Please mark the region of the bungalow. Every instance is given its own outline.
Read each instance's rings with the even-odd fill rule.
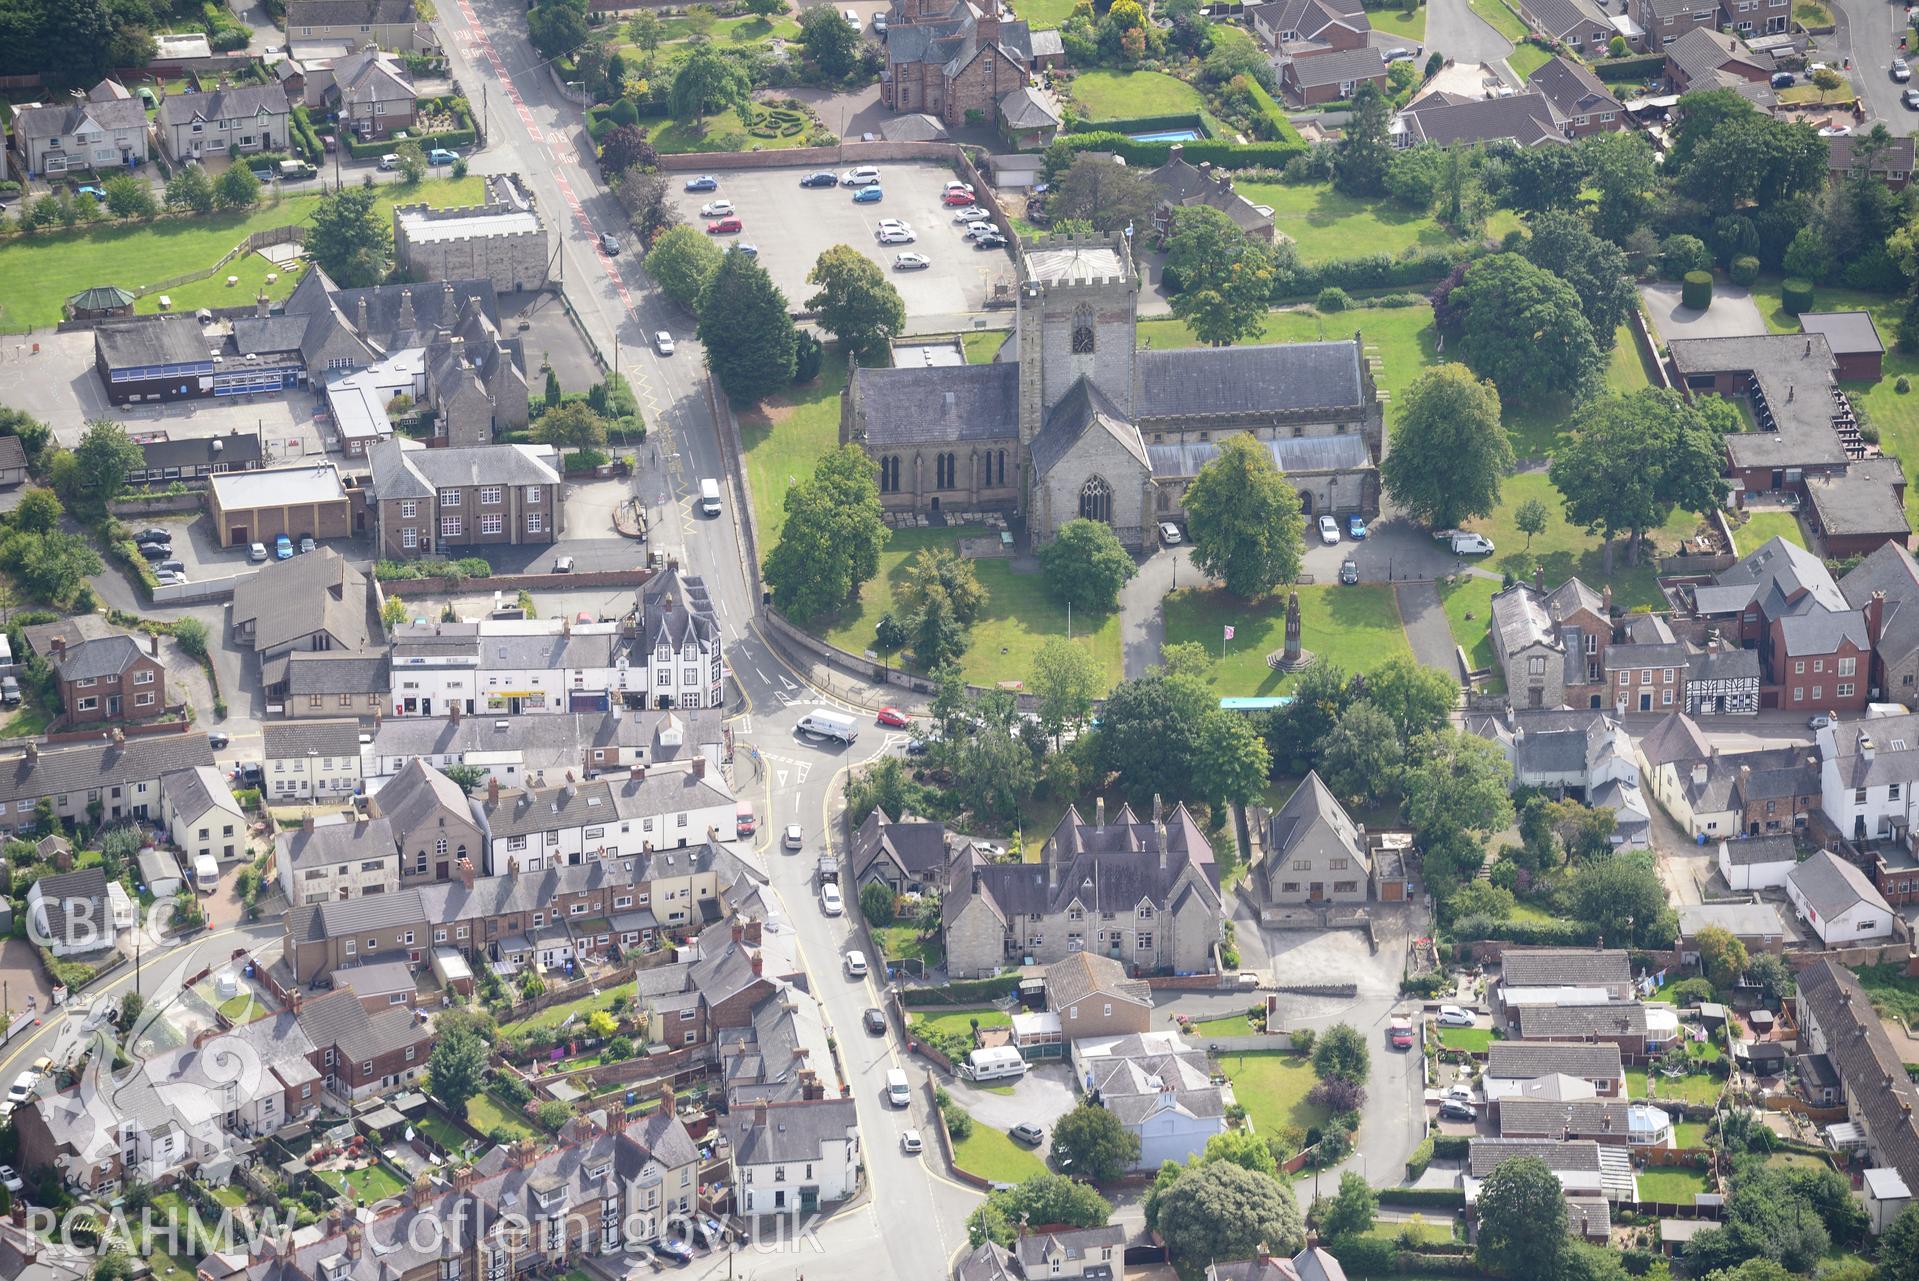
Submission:
[[[1383,90],[1386,80],[1386,66],[1379,48],[1364,46],[1350,49],[1332,49],[1298,54],[1280,65],[1280,88],[1290,102],[1301,107],[1351,99],[1361,85],[1368,84]]]
[[[1696,941],[1700,931],[1709,928],[1723,929],[1730,933],[1752,952],[1764,951],[1779,954],[1790,935],[1776,905],[1770,902],[1713,903],[1678,906],[1679,934],[1677,946],[1683,960],[1689,963],[1697,960]]]
[[[1528,87],[1537,90],[1545,96],[1563,122],[1567,135],[1576,138],[1624,128],[1627,114],[1618,100],[1590,68],[1574,59],[1555,56],[1536,70],[1528,80]]]
[[[1540,948],[1508,948],[1502,954],[1500,979],[1496,989],[1495,1010],[1509,1021],[1523,1004],[1563,1004],[1568,998],[1589,1002],[1632,1000],[1633,992],[1628,953],[1620,949]]]
[[[1591,1141],[1604,1145],[1649,1148],[1670,1146],[1675,1132],[1670,1116],[1660,1108],[1618,1100],[1583,1099],[1567,1100],[1531,1099],[1508,1099],[1500,1105],[1499,1138]]]
[[[1891,940],[1895,935],[1895,912],[1861,869],[1827,850],[1820,850],[1796,867],[1787,877],[1786,890],[1797,914],[1813,928],[1827,948]]]
[[[1882,361],[1885,348],[1871,314],[1863,309],[1833,312],[1807,312],[1799,315],[1802,333],[1823,335],[1834,357],[1836,377],[1843,381],[1877,382],[1882,375]],[[1904,138],[1908,175],[1910,168],[1913,139]],[[1849,139],[1831,139],[1834,144]]]
[[[1740,81],[1764,85],[1777,68],[1772,54],[1753,51],[1738,37],[1702,27],[1687,31],[1663,49],[1666,55],[1666,78],[1672,91],[1679,94],[1722,87]]]
[[[1828,174],[1833,181],[1840,181],[1857,170],[1862,170],[1894,191],[1902,190],[1910,181],[1914,169],[1915,141],[1909,136],[1880,139],[1870,134],[1829,138]]]
[[[1534,29],[1573,50],[1593,56],[1602,56],[1615,32],[1606,13],[1591,0],[1520,0],[1521,14]]]
[[[1637,1001],[1594,1004],[1525,1005],[1518,1008],[1518,1039],[1526,1041],[1608,1043],[1618,1046],[1623,1054],[1642,1055],[1646,1053],[1649,1036],[1648,1009]]]
[[[1618,1045],[1610,1043],[1578,1044],[1530,1041],[1496,1040],[1489,1044],[1485,1081],[1487,1096],[1495,1105],[1504,1099],[1528,1095],[1527,1084],[1547,1078],[1567,1078],[1580,1087],[1570,1093],[1581,1096],[1589,1088],[1594,1098],[1626,1098],[1626,1089],[1623,1063]]]
[[[1637,1202],[1636,1182],[1629,1163],[1602,1161],[1600,1145],[1590,1140],[1544,1142],[1530,1139],[1485,1138],[1471,1140],[1468,1151],[1468,1163],[1460,1178],[1469,1214],[1476,1205],[1480,1187],[1497,1166],[1518,1158],[1538,1158],[1553,1172],[1567,1197]]]

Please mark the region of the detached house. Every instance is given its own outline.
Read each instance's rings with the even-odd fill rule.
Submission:
[[[1091,1228],[1046,1230],[1020,1234],[1011,1250],[987,1240],[960,1259],[954,1270],[956,1281],[1083,1281],[1125,1281],[1125,1230],[1116,1224]]]
[[[1625,1098],[1626,1092],[1623,1064],[1618,1046],[1610,1043],[1582,1044],[1495,1040],[1490,1044],[1484,1084],[1488,1098],[1496,1104],[1507,1097],[1540,1097],[1554,1093],[1561,1097]],[[1528,1083],[1567,1077],[1579,1088],[1527,1091]]]
[[[1267,820],[1262,849],[1251,871],[1262,906],[1291,906],[1328,903],[1351,904],[1367,902],[1371,894],[1371,868],[1363,833],[1314,772],[1309,772],[1286,803]]]
[[[18,108],[13,115],[13,136],[30,178],[44,178],[74,170],[94,169],[101,172],[134,167],[149,159],[147,120],[142,103],[113,80],[103,80],[83,99],[49,105]]]
[[[372,488],[370,498],[377,510],[377,543],[381,558],[412,559],[460,547],[495,545],[551,545],[563,533],[563,487],[546,446],[506,444],[421,450],[386,441],[371,448]]]
[[[1348,50],[1368,47],[1372,29],[1368,15],[1358,0],[1275,0],[1275,2],[1246,5],[1244,14],[1254,33],[1268,49],[1288,55],[1325,50]]]
[[[395,58],[370,44],[359,52],[334,62],[330,67],[309,70],[305,86],[306,105],[310,108],[322,107],[336,112],[342,124],[362,139],[383,138],[398,130],[412,129],[418,117],[413,82]]]
[[[99,866],[41,876],[29,889],[26,900],[29,938],[47,947],[57,958],[103,951],[113,947],[121,929],[133,925],[131,906],[119,884],[109,884]],[[126,908],[118,912],[110,895],[116,893]]]
[[[1274,236],[1273,212],[1256,205],[1235,191],[1230,175],[1222,169],[1202,169],[1184,160],[1182,144],[1173,143],[1165,163],[1149,174],[1161,197],[1154,214],[1155,229],[1162,237],[1170,229],[1173,213],[1180,208],[1204,205],[1222,212],[1249,236],[1270,244]]]
[[[65,711],[61,725],[68,728],[117,720],[139,720],[157,716],[166,709],[166,670],[158,655],[158,636],[149,636],[145,646],[130,635],[118,634],[68,644],[60,637],[52,640],[48,657]]]
[[[290,41],[298,43],[344,44],[357,48],[370,40],[380,48],[411,51],[430,46],[432,30],[420,22],[415,0],[288,0],[283,23]]]
[[[1521,13],[1535,30],[1585,56],[1596,57],[1603,56],[1615,31],[1606,13],[1593,0],[1519,0]]]
[[[851,837],[847,866],[853,896],[868,883],[880,882],[898,894],[936,892],[948,882],[948,867],[955,860],[981,861],[970,843],[948,831],[943,823],[906,817],[894,822],[877,806]]]
[[[1663,49],[1666,55],[1666,78],[1673,91],[1680,94],[1735,85],[1740,82],[1765,85],[1776,68],[1772,54],[1753,51],[1738,37],[1700,26],[1686,32]],[[1785,30],[1790,10],[1767,16],[1767,34]]]
[[[287,150],[290,109],[285,92],[278,84],[219,89],[210,93],[171,95],[162,100],[155,122],[156,132],[169,155],[179,164],[211,155],[227,156],[235,148],[242,152]]]
[[[1565,124],[1566,134],[1574,138],[1618,130],[1626,125],[1626,114],[1622,105],[1595,73],[1583,63],[1556,55],[1537,69],[1527,81],[1528,87],[1542,93]]]
[[[1289,102],[1303,106],[1350,100],[1362,84],[1384,89],[1386,81],[1386,65],[1379,49],[1368,46],[1358,48],[1303,52],[1280,63],[1280,86]]]
[[[885,37],[886,66],[881,79],[881,99],[892,111],[926,113],[951,126],[992,122],[998,105],[1009,95],[1026,87],[1034,60],[1032,36],[1027,22],[1006,16],[992,0],[981,5],[969,0],[894,0]]]

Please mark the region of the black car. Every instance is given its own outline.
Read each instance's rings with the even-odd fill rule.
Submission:
[[[1359,581],[1359,571],[1355,561],[1348,559],[1343,562],[1339,571],[1339,582],[1344,585],[1356,585]]]
[[[876,1007],[868,1007],[863,1013],[863,1025],[870,1034],[881,1035],[885,1032],[885,1017],[883,1011]]]
[[[683,1242],[669,1237],[663,1236],[650,1244],[652,1249],[659,1255],[672,1260],[681,1267],[691,1262],[693,1256],[690,1247]]]
[[[825,188],[836,187],[839,181],[838,176],[834,173],[826,171],[818,171],[800,178],[800,185],[805,188]]]
[[[1006,248],[1009,244],[1008,240],[1003,234],[995,233],[983,234],[975,239],[974,243],[976,250],[989,250]]]
[[[1773,74],[1770,79],[1771,88],[1778,89],[1792,87],[1796,82],[1796,76],[1791,71],[1781,71]]]
[[[1478,1118],[1475,1110],[1470,1104],[1450,1099],[1440,1103],[1439,1112],[1440,1119],[1459,1121],[1474,1121]]]
[[[208,736],[208,742],[210,747],[216,750],[223,749],[230,745],[230,737],[225,731],[211,731]]]
[[[137,532],[136,541],[143,542],[168,542],[171,538],[171,531],[158,527],[153,527]]]
[[[139,545],[139,550],[142,556],[149,561],[165,561],[172,557],[171,547],[167,544],[155,543]]]

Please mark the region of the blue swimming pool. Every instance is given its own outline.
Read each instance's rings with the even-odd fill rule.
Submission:
[[[1143,142],[1173,142],[1196,141],[1201,135],[1193,129],[1177,129],[1127,135],[1133,140]]]

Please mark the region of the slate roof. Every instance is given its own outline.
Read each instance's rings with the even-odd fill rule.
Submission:
[[[110,98],[18,109],[13,116],[13,130],[15,138],[27,140],[63,137],[73,134],[89,121],[105,130],[145,130],[147,122],[142,102],[136,98]]]
[[[1879,1158],[1896,1170],[1908,1187],[1919,1187],[1919,1087],[1905,1073],[1902,1061],[1855,974],[1824,957],[1797,974],[1802,1027],[1815,1025],[1824,1043],[1826,1053],[1845,1088],[1849,1111],[1864,1120]]]
[[[1836,406],[1825,389],[1833,383],[1834,358],[1822,335],[1781,334],[1707,338],[1675,338],[1667,346],[1676,373],[1749,375],[1756,383],[1764,403],[1753,407],[1772,417],[1774,430],[1734,433],[1724,438],[1728,457],[1735,468],[1843,466],[1849,459],[1832,424]],[[1671,48],[1695,37],[1712,38],[1715,33],[1696,27]]]
[[[1415,140],[1443,146],[1459,143],[1490,142],[1508,138],[1522,147],[1565,140],[1551,104],[1542,93],[1530,91],[1495,99],[1439,100],[1439,94],[1412,104],[1396,118]]]
[[[365,859],[394,857],[399,849],[390,824],[384,817],[374,817],[363,821],[317,822],[311,830],[302,827],[281,835],[283,858],[295,872]],[[384,894],[348,901],[348,906],[364,904],[369,911],[381,912],[401,902],[408,892]]]
[[[1623,1099],[1554,1100],[1510,1098],[1500,1101],[1500,1135],[1580,1134],[1587,1135],[1602,1133],[1617,1135],[1622,1144],[1630,1135],[1630,1103]]]
[[[316,694],[374,694],[389,690],[388,655],[383,652],[324,651],[296,651],[279,657],[278,679],[267,682],[273,684],[284,681],[288,697]]]
[[[263,455],[258,431],[244,433],[236,431],[224,436],[186,438],[174,440],[145,442],[140,444],[148,470],[172,467],[186,468],[223,462],[230,467],[243,469],[262,461]]]
[[[462,788],[441,772],[414,758],[381,788],[371,803],[391,824],[396,836],[413,831],[442,809],[448,811],[465,820],[472,817],[470,804]]]
[[[768,1104],[730,1113],[721,1119],[719,1130],[730,1142],[736,1167],[765,1164],[819,1161],[826,1144],[855,1136],[858,1122],[855,1102],[850,1098]]]
[[[410,24],[418,20],[415,0],[289,0],[286,9],[285,24],[289,30],[297,26],[384,25]]]
[[[1524,1139],[1488,1139],[1472,1139],[1469,1144],[1468,1174],[1475,1179],[1484,1179],[1506,1161],[1522,1158],[1538,1158],[1554,1171],[1575,1171],[1596,1173],[1600,1170],[1599,1145],[1591,1140],[1555,1141]]]
[[[1591,5],[1577,0],[1522,0],[1522,6],[1548,35],[1560,40],[1573,33],[1598,28],[1611,29],[1607,18]]]
[[[157,316],[100,325],[94,329],[96,352],[110,370],[144,367],[211,363],[212,351],[197,322],[186,316]]]
[[[412,99],[414,93],[412,83],[405,71],[391,55],[377,50],[363,50],[334,63],[330,70],[334,90],[349,105]]]
[[[398,441],[387,440],[375,445],[369,455],[374,493],[380,501],[403,498],[433,498],[439,489],[517,485],[521,486],[558,485],[561,477],[539,454],[549,452],[545,447],[504,444],[428,449],[403,449]]]
[[[1794,839],[1790,834],[1763,834],[1722,842],[1727,859],[1732,866],[1760,866],[1798,862]]]
[[[105,742],[41,751],[36,761],[22,754],[0,760],[0,802],[34,801],[38,798],[119,786],[132,782],[153,781],[178,770],[213,764],[213,752],[204,733],[141,736],[128,739],[121,745]]]
[[[1061,122],[1061,116],[1056,106],[1041,92],[1029,87],[1024,87],[1005,94],[998,103],[1001,115],[1007,127],[1017,130],[1057,127]]]
[[[1769,73],[1776,66],[1772,54],[1753,51],[1736,37],[1705,27],[1696,27],[1686,32],[1663,50],[1680,75],[1674,78],[1682,83],[1710,79],[1717,69],[1733,61],[1745,62]]]
[[[1885,593],[1881,633],[1874,648],[1879,659],[1888,665],[1899,664],[1919,649],[1919,563],[1905,547],[1891,540],[1874,549],[1840,580],[1838,585],[1849,605],[1863,609],[1876,591]]]
[[[355,719],[268,722],[263,725],[263,758],[268,761],[305,758],[310,755],[326,758],[358,758],[361,749],[359,724]]]
[[[887,141],[903,142],[914,141],[946,141],[949,134],[944,124],[936,117],[923,113],[907,113],[887,118],[880,124],[879,135]]]
[[[1919,780],[1919,715],[1907,714],[1833,726],[1834,748],[1825,758],[1835,765],[1840,787],[1857,788]]]
[[[1150,471],[1151,465],[1139,429],[1126,419],[1124,411],[1099,390],[1088,377],[1081,376],[1051,409],[1043,427],[1030,444],[1030,455],[1036,475],[1044,475],[1065,458],[1088,432],[1096,429],[1110,435],[1145,469]]]
[[[1734,682],[1756,685],[1762,679],[1758,651],[1723,645],[1718,648],[1698,651],[1690,654],[1687,662],[1689,682],[1713,681]]]
[[[0,436],[0,471],[26,470],[27,462],[24,447],[18,436],[12,435]]]
[[[1862,310],[1831,312],[1806,312],[1799,316],[1802,332],[1819,334],[1824,337],[1835,356],[1862,354],[1881,354],[1886,350],[1870,313]],[[1905,144],[1907,168],[1911,168],[1912,138],[1901,139]],[[1851,137],[1829,139],[1836,149],[1839,143],[1852,143]]]
[[[459,721],[414,717],[387,718],[372,729],[369,749],[375,756],[458,757],[477,752],[511,751],[520,753],[526,775],[540,783],[550,770],[556,781],[563,770],[594,769],[587,754],[594,749],[645,749],[648,764],[675,760],[723,738],[717,713],[711,709],[677,709],[669,712],[569,713],[517,717],[463,716]],[[678,722],[680,743],[667,742],[669,726]],[[603,772],[621,768],[608,763],[599,767]]]
[[[1334,49],[1297,55],[1286,64],[1292,80],[1303,89],[1385,77],[1385,65],[1379,49],[1370,45],[1352,49]]]
[[[1047,967],[1045,980],[1050,1002],[1054,1009],[1062,1008],[1094,994],[1109,994],[1139,1005],[1151,1007],[1150,989],[1144,981],[1126,978],[1125,966],[1112,958],[1079,951]]]
[[[168,806],[186,820],[196,820],[217,809],[235,818],[243,818],[243,814],[222,773],[210,765],[202,765],[162,776],[161,782]]]
[[[907,877],[916,880],[935,880],[951,860],[963,853],[959,844],[949,848],[947,829],[943,823],[906,818],[896,821],[889,818],[877,807],[851,836],[849,862],[853,882],[858,883],[876,860],[884,858],[896,864]]]
[[[31,887],[38,895],[38,906],[32,910],[44,922],[49,937],[67,941],[66,903],[86,902],[91,908],[84,916],[84,929],[93,932],[103,946],[110,946],[112,935],[105,932],[111,921],[107,908],[107,883],[103,870],[97,866],[43,876]]]
[[[1348,859],[1357,879],[1369,878],[1372,869],[1358,827],[1315,772],[1310,770],[1283,806],[1269,817],[1259,866],[1267,895],[1272,896],[1277,888],[1270,882],[1298,859],[1310,860],[1319,870],[1325,870],[1333,859]]]
[[[146,647],[130,635],[117,634],[111,636],[86,640],[65,649],[63,653],[51,659],[50,664],[58,677],[64,682],[120,675],[142,658],[149,657]]]
[[[872,447],[1008,438],[1017,434],[1018,406],[1018,363],[995,363],[984,365],[920,367],[899,369],[857,367],[853,373],[851,391],[853,432]]]
[[[1851,606],[1821,559],[1781,537],[1775,537],[1717,576],[1711,585],[1694,588],[1696,607],[1701,615],[1716,616],[1741,613],[1749,604],[1757,603],[1769,620],[1794,614],[1847,611]]]
[[[1824,921],[1830,921],[1857,906],[1863,905],[1891,914],[1893,910],[1862,870],[1828,850],[1821,849],[1788,872],[1787,881]]]
[[[1509,988],[1577,986],[1622,986],[1631,984],[1631,976],[1628,952],[1618,949],[1568,948],[1509,948],[1504,951],[1501,960],[1501,984]]]
[[[1648,765],[1655,769],[1664,764],[1679,764],[1703,760],[1711,756],[1711,748],[1696,723],[1683,712],[1673,712],[1665,716],[1640,741],[1639,748]]]
[[[1519,1008],[1519,1035],[1526,1040],[1569,1041],[1616,1036],[1645,1036],[1647,1029],[1646,1011],[1643,1005],[1635,1001],[1587,1005],[1554,1006],[1550,1005],[1526,1005]]]
[[[1555,56],[1533,72],[1527,81],[1528,87],[1541,92],[1562,117],[1570,118],[1623,111],[1621,104],[1600,79],[1584,64],[1570,58]]]
[[[163,128],[188,125],[196,120],[229,121],[253,118],[259,115],[284,116],[289,114],[290,108],[286,90],[277,84],[241,86],[200,93],[169,95],[162,99],[155,122]]]
[[[1013,1253],[1029,1276],[1038,1276],[1057,1258],[1068,1261],[1083,1261],[1102,1247],[1117,1250],[1125,1244],[1126,1230],[1122,1225],[1111,1224],[1096,1227],[1023,1233],[1016,1240]]]
[[[1364,397],[1363,357],[1357,340],[1208,348],[1142,350],[1136,357],[1136,416],[1141,425],[1158,418],[1238,417],[1250,413],[1347,410],[1357,414],[1369,407]]]
[[[266,564],[234,589],[229,620],[236,629],[250,620],[254,625],[252,644],[256,650],[273,648],[324,630],[338,649],[358,651],[366,647],[369,637],[367,618],[367,581],[364,575],[330,548]]]
[[[692,643],[702,649],[718,651],[722,646],[722,638],[710,594],[703,576],[683,572],[677,562],[669,561],[665,569],[655,572],[636,593],[640,643],[655,649],[664,642],[677,651]]]
[[[1906,479],[1899,459],[1884,455],[1851,462],[1841,473],[1808,475],[1804,479],[1811,506],[1820,528],[1828,535],[1849,536],[1884,535],[1902,544],[1910,536],[1911,527],[1904,510],[1903,496]]]

